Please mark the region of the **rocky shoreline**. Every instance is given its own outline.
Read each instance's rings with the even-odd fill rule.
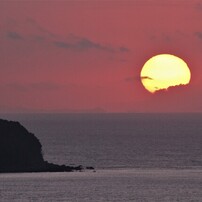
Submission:
[[[27,129],[22,126],[19,122],[9,121],[0,119],[0,173],[29,172],[64,172],[81,171],[85,169],[81,165],[77,166],[58,165],[56,164],[50,163],[44,160],[42,153],[42,146],[40,142],[37,137],[33,134],[27,131]],[[95,169],[92,167],[86,167],[86,169]]]

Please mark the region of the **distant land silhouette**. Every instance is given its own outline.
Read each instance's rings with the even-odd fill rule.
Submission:
[[[107,113],[108,111],[103,108],[99,107],[83,109],[71,109],[65,108],[59,109],[61,108],[55,109],[51,109],[45,110],[47,109],[42,109],[38,108],[38,109],[29,108],[19,107],[15,107],[0,105],[0,113],[32,113]]]
[[[75,171],[80,171],[84,168],[81,166],[77,166],[75,167],[50,163],[44,160],[42,153],[42,146],[40,142],[37,137],[33,134],[29,132],[18,122],[4,120],[0,119],[0,172],[3,173],[8,172],[6,173],[13,172],[59,172],[68,171],[66,172]],[[87,167],[88,168],[94,169],[91,167]]]

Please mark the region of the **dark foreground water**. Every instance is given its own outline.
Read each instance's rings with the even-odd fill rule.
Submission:
[[[62,164],[72,164],[88,166],[94,166],[98,171],[94,172],[74,173],[0,174],[0,200],[5,201],[88,201],[96,202],[97,201],[202,201],[202,191],[201,193],[202,182],[202,114],[68,114],[48,114],[41,115],[34,114],[30,115],[1,115],[1,118],[6,118],[20,121],[27,129],[35,134],[40,140],[43,146],[44,158],[51,162]]]

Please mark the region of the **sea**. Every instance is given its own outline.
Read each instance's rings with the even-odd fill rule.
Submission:
[[[34,114],[0,114],[0,118],[10,120],[18,121],[29,131],[35,134],[42,144],[44,159],[53,163],[71,165],[93,166],[96,170],[85,170],[81,172],[29,173],[8,173],[0,174],[0,201],[5,202],[27,202],[31,201],[50,202],[127,202],[131,201],[138,202],[182,202],[202,202],[202,113],[164,113],[159,114],[151,113],[123,113],[61,114]]]

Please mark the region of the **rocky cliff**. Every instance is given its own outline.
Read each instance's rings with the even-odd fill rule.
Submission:
[[[0,119],[0,172],[58,172],[67,171],[82,170],[82,166],[75,167],[63,165],[58,165],[50,163],[44,160],[42,153],[42,146],[39,140],[31,133],[26,130],[21,124],[17,122],[4,120]]]

